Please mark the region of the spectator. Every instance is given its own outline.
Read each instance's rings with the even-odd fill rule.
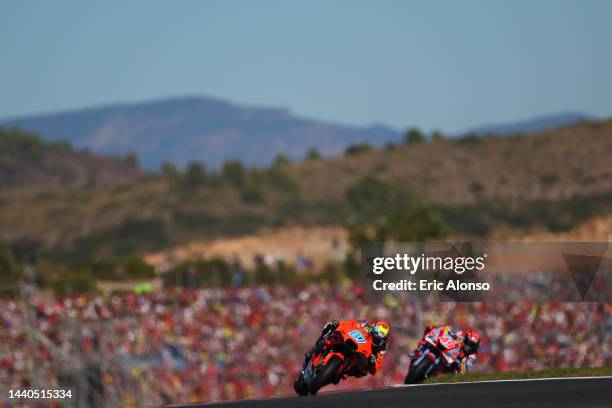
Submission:
[[[7,388],[18,388],[28,385],[44,384],[48,389],[57,386],[61,373],[73,372],[84,363],[96,367],[101,383],[96,388],[111,405],[159,405],[171,402],[203,402],[291,394],[293,380],[303,360],[303,354],[314,342],[324,322],[333,318],[366,318],[387,320],[393,325],[394,333],[382,375],[342,381],[339,388],[372,387],[402,382],[409,364],[408,352],[413,349],[426,323],[448,322],[456,325],[477,327],[483,334],[483,345],[475,369],[481,371],[532,370],[560,367],[593,367],[611,364],[612,317],[610,303],[513,302],[509,303],[418,303],[389,297],[379,304],[368,303],[357,284],[340,285],[311,284],[296,288],[277,285],[222,289],[166,290],[142,294],[82,295],[46,300],[34,296],[27,301],[0,300],[0,383]]]

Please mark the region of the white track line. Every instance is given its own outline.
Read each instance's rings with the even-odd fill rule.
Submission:
[[[483,380],[481,381],[477,380],[471,381],[453,382],[441,383],[419,384],[400,384],[392,385],[389,387],[396,388],[416,387],[427,386],[449,385],[470,384],[492,383],[513,382],[541,381],[554,380],[577,380],[600,379],[612,379],[612,376],[584,376],[580,377],[556,377],[538,378],[516,379],[488,380]]]

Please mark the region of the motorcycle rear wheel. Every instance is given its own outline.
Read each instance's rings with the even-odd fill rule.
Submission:
[[[405,384],[416,384],[421,382],[425,380],[427,372],[428,372],[430,367],[433,363],[429,358],[424,358],[417,364],[411,366],[405,378]]]
[[[332,382],[335,377],[338,370],[343,363],[343,361],[337,356],[332,356],[328,361],[326,365],[321,369],[313,380],[311,385],[310,394],[314,395],[318,392],[320,388]]]

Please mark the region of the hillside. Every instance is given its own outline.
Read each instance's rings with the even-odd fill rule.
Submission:
[[[38,133],[48,140],[66,140],[78,148],[87,148],[97,153],[126,155],[129,151],[136,152],[145,168],[156,169],[167,159],[181,165],[193,160],[201,160],[209,166],[217,166],[227,159],[239,159],[250,164],[269,164],[278,153],[283,153],[296,160],[303,158],[311,147],[315,147],[326,156],[337,155],[349,144],[366,141],[376,146],[381,146],[388,142],[399,141],[402,137],[400,132],[381,126],[362,128],[323,122],[296,116],[288,111],[281,109],[240,106],[216,99],[205,97],[182,97],[142,103],[113,105],[55,114],[29,116],[0,121],[0,125],[9,127],[13,126]]]
[[[191,259],[198,259],[203,253],[208,257],[220,257],[226,259],[239,259],[242,265],[248,268],[254,267],[254,261],[257,255],[267,254],[275,260],[283,260],[292,264],[296,261],[298,255],[305,257],[319,267],[323,266],[326,262],[343,260],[349,249],[346,229],[336,226],[320,227],[314,226],[309,228],[299,227],[280,228],[255,234],[237,237],[221,238],[200,242],[192,242],[155,253],[149,254],[144,259],[150,264],[161,269]]]
[[[480,135],[512,135],[539,132],[547,130],[551,130],[571,125],[582,122],[591,121],[595,119],[588,115],[577,112],[564,112],[555,114],[545,115],[525,120],[509,123],[503,123],[487,124],[471,129],[465,132]]]
[[[191,242],[147,255],[145,259],[150,264],[161,269],[188,260],[198,259],[203,253],[208,257],[220,257],[226,259],[238,258],[245,267],[252,268],[256,254],[270,254],[275,260],[280,259],[293,263],[299,254],[306,257],[319,267],[323,266],[326,262],[342,260],[349,250],[350,246],[346,229],[336,226],[315,227],[295,227],[281,228],[242,236]],[[612,234],[612,213],[606,216],[592,218],[567,231],[561,232],[543,232],[526,235],[516,231],[500,229],[490,239],[502,242],[608,242]]]
[[[172,176],[146,178],[137,182],[110,187],[100,187],[42,194],[33,192],[20,194],[19,200],[8,198],[0,201],[0,237],[20,248],[38,248],[51,255],[83,258],[151,252],[186,243],[260,232],[284,226],[342,225],[346,220],[346,191],[349,186],[369,174],[406,187],[420,195],[432,207],[440,213],[452,237],[488,237],[532,235],[569,231],[595,217],[605,217],[612,212],[612,120],[580,124],[521,137],[495,138],[469,138],[404,145],[328,159],[312,160],[298,164],[277,164],[268,168],[248,169],[233,165],[222,173],[200,173],[195,169]]]
[[[37,193],[62,191],[72,189],[91,189],[112,187],[143,178],[146,173],[139,169],[136,163],[130,163],[129,160],[99,156],[83,152],[74,151],[69,144],[62,142],[47,143],[43,141],[36,135],[16,130],[0,129],[0,193],[0,197],[17,192],[21,194],[28,191]]]
[[[527,201],[563,201],[575,196],[589,196],[612,192],[612,120],[572,125],[559,129],[531,134],[525,137],[468,137],[463,139],[411,145],[376,151],[356,156],[346,156],[320,162],[307,163],[294,168],[295,172],[311,199],[340,198],[348,184],[356,179],[372,173],[385,176],[412,189],[423,196],[429,203],[441,205],[466,205],[493,200],[516,204]]]

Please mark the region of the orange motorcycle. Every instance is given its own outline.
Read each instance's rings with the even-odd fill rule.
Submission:
[[[322,346],[309,358],[304,367],[300,372],[294,384],[294,389],[298,395],[315,395],[323,387],[331,383],[337,384],[340,380],[352,375],[364,375],[368,359],[372,354],[372,340],[364,327],[358,321],[345,321],[340,323],[336,329],[324,336]]]

